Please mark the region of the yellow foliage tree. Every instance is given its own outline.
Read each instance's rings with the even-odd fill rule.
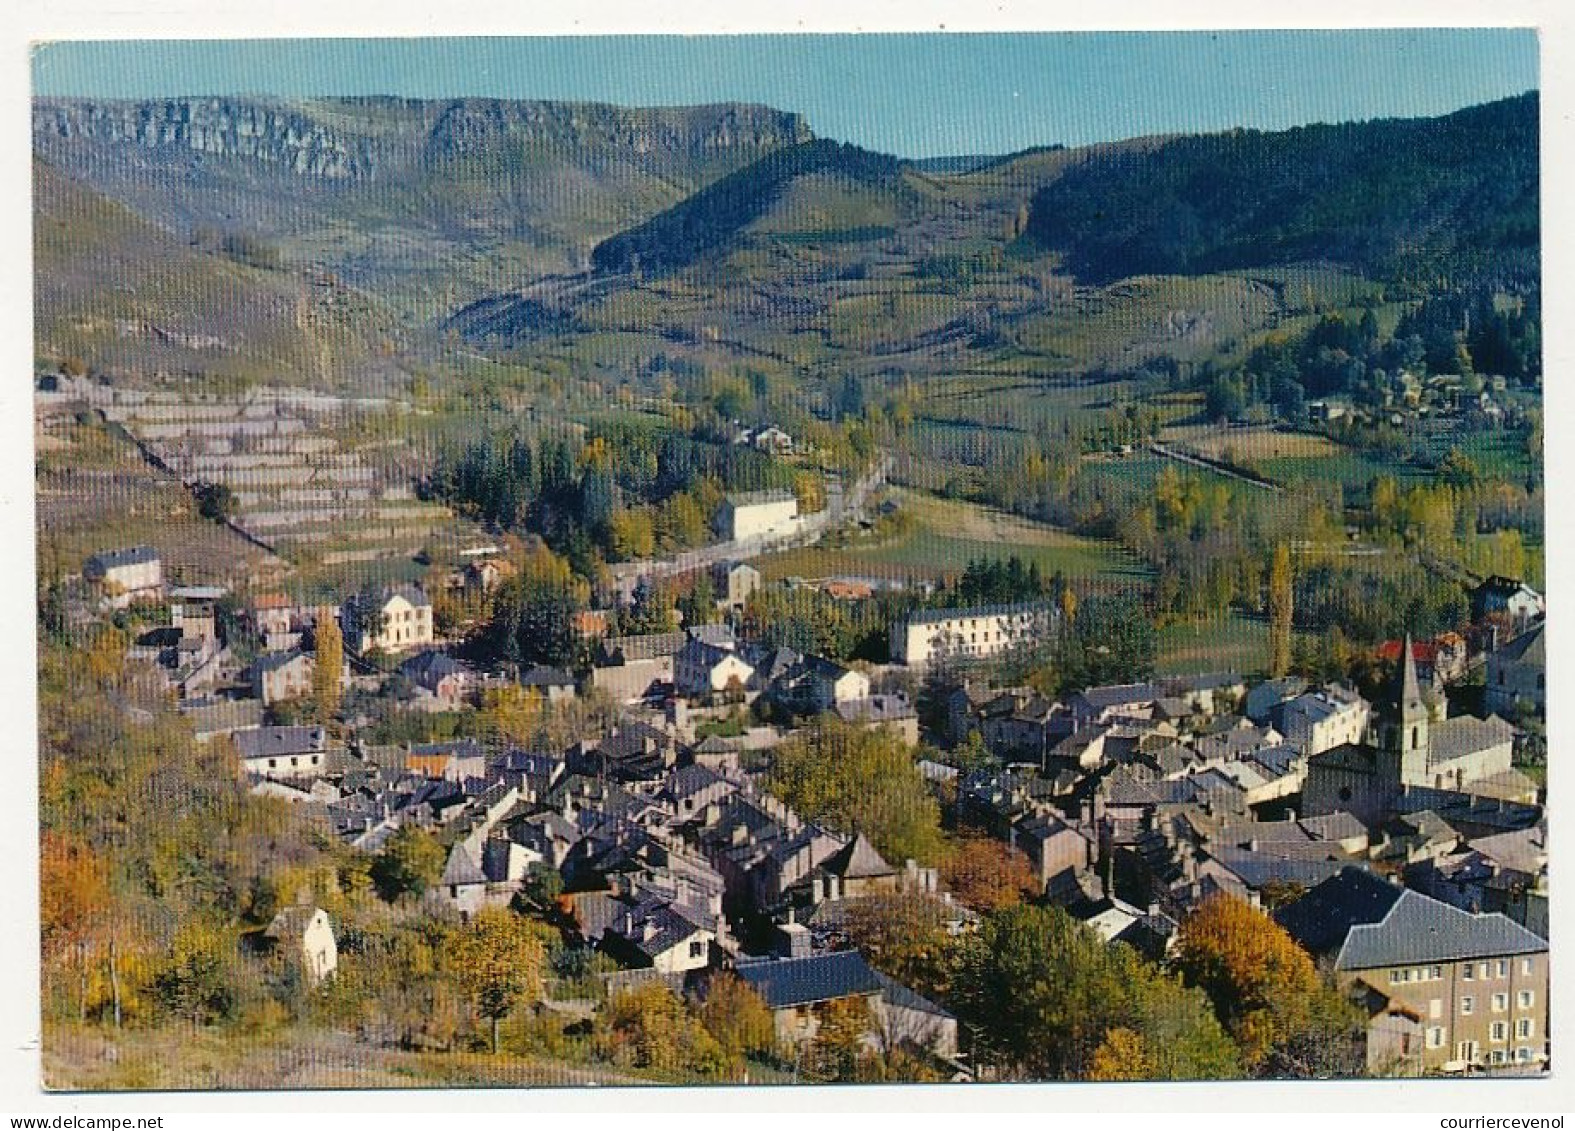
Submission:
[[[1143,1037],[1129,1028],[1116,1027],[1107,1031],[1103,1041],[1092,1054],[1085,1079],[1104,1082],[1153,1080],[1157,1074]]]
[[[534,737],[540,724],[543,712],[543,698],[539,690],[511,684],[504,687],[489,689],[484,692],[479,719],[487,733],[499,739],[521,745],[529,743]]]
[[[492,1052],[498,1054],[500,1046],[499,1029],[501,1020],[522,1002],[539,999],[544,950],[541,941],[526,920],[506,909],[489,907],[478,912],[467,928],[454,935],[447,957],[449,964],[480,1015],[490,1020]]]
[[[333,610],[326,605],[317,609],[314,631],[315,661],[313,672],[313,694],[319,722],[326,726],[337,716],[342,698],[342,672],[344,661],[343,635]]]

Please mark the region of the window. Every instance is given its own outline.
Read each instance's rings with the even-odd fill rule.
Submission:
[[[689,945],[689,957],[694,958],[703,957],[705,952],[705,943],[702,941],[692,941]]]
[[[268,759],[268,767],[271,769],[277,768],[277,759]]]
[[[1505,978],[1509,976],[1509,961],[1506,959],[1501,959],[1497,961],[1496,972],[1496,976],[1500,978]]]
[[[1529,957],[1522,959],[1522,975],[1529,975],[1533,974],[1534,968],[1534,960]]]
[[[1520,1018],[1516,1024],[1516,1036],[1522,1038],[1530,1038],[1533,1034],[1533,1021],[1528,1018]]]
[[[1460,1004],[1460,1013],[1463,1015],[1471,1015],[1474,1011],[1474,998],[1470,996],[1461,997]]]
[[[1516,1049],[1516,1058],[1518,1061],[1527,1062],[1533,1058],[1533,1050],[1529,1047],[1523,1046]]]
[[[1479,977],[1484,980],[1487,980],[1490,976],[1490,964],[1484,961],[1480,964],[1479,973]]]
[[[1429,968],[1429,976],[1430,980],[1442,980],[1442,966],[1435,965]]]
[[[1462,1041],[1456,1045],[1456,1059],[1461,1061],[1472,1062],[1478,1059],[1479,1045],[1474,1041]]]
[[[1531,1009],[1534,1003],[1534,992],[1529,990],[1523,990],[1519,992],[1517,1000],[1517,1008],[1522,1009]]]
[[[1492,1011],[1496,1013],[1508,1010],[1508,993],[1496,993],[1492,995],[1491,1004]]]
[[[1468,981],[1474,980],[1474,966],[1470,962],[1463,965],[1462,976],[1463,980]]]
[[[1502,1064],[1506,1062],[1507,1058],[1507,1054],[1505,1050],[1499,1049],[1493,1049],[1490,1054],[1490,1062],[1494,1064]]]
[[[1444,1047],[1445,1031],[1442,1027],[1432,1027],[1427,1030],[1426,1039],[1426,1044],[1428,1048],[1440,1048]]]
[[[1502,1043],[1507,1039],[1508,1033],[1508,1027],[1507,1023],[1500,1021],[1492,1023],[1490,1031],[1491,1040],[1498,1043]]]

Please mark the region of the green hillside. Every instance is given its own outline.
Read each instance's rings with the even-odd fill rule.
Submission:
[[[1274,133],[1245,130],[1172,140],[1156,148],[1096,155],[1074,166],[1035,196],[1026,235],[1039,246],[1063,253],[1066,265],[1082,280],[1102,282],[1137,274],[1194,274],[1307,261],[1337,262],[1375,277],[1423,282],[1441,275],[1492,272],[1531,276],[1537,271],[1538,211],[1538,96],[1533,93],[1437,118],[1310,126]]]

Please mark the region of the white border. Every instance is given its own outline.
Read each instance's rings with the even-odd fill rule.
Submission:
[[[1519,1114],[1548,1113],[1572,1109],[1571,1068],[1546,1081],[1101,1086],[1073,1085],[853,1089],[489,1091],[144,1094],[44,1096],[37,1089],[37,849],[32,550],[30,168],[28,43],[42,40],[84,38],[198,38],[740,32],[1101,30],[1207,28],[1537,26],[1542,40],[1543,173],[1549,593],[1554,610],[1549,705],[1554,790],[1559,791],[1567,720],[1561,693],[1573,689],[1560,609],[1567,603],[1571,535],[1559,520],[1571,499],[1563,475],[1574,470],[1563,426],[1574,428],[1575,337],[1568,315],[1575,187],[1571,181],[1571,76],[1575,58],[1570,7],[1551,0],[1326,0],[1318,5],[1221,0],[1182,5],[1169,0],[1127,0],[1115,11],[1091,4],[1006,2],[987,5],[859,0],[743,7],[735,0],[699,0],[667,14],[646,0],[602,0],[592,8],[505,12],[506,5],[405,0],[348,0],[332,5],[304,0],[147,0],[139,7],[108,0],[33,0],[23,11],[0,11],[7,53],[0,74],[0,142],[8,159],[0,167],[7,267],[0,274],[6,377],[0,384],[0,524],[10,549],[0,561],[0,661],[10,714],[0,846],[12,884],[0,953],[0,1114],[169,1113],[168,1126],[199,1125],[180,1113],[225,1112],[232,1119],[292,1111],[312,1126],[343,1123],[351,1112],[380,1112],[379,1123],[430,1125],[427,1113],[448,1112],[452,1122],[490,1111],[745,1111],[795,1113],[846,1111],[894,1113],[937,1122],[963,1110],[1088,1112],[1122,1125],[1159,1119],[1203,1127],[1203,1112],[1276,1111],[1285,1123],[1326,1125],[1339,1112],[1392,1112],[1397,1125],[1440,1126],[1427,1112]],[[1555,954],[1552,1026],[1556,1062],[1575,1063],[1575,979]],[[1575,899],[1561,884],[1563,848],[1554,847],[1553,935],[1564,939]],[[1561,845],[1562,811],[1554,804],[1553,844]]]

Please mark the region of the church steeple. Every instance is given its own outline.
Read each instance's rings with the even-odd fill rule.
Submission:
[[[1428,716],[1427,705],[1421,694],[1414,656],[1412,637],[1407,634],[1404,640],[1400,684],[1395,701],[1402,725],[1418,719],[1425,722]]]
[[[1401,782],[1425,785],[1428,781],[1428,765],[1430,746],[1429,726],[1430,712],[1420,687],[1411,637],[1408,633],[1403,640],[1401,663],[1393,702],[1389,705],[1392,721],[1389,728],[1388,743],[1393,754],[1398,755],[1396,768]]]

